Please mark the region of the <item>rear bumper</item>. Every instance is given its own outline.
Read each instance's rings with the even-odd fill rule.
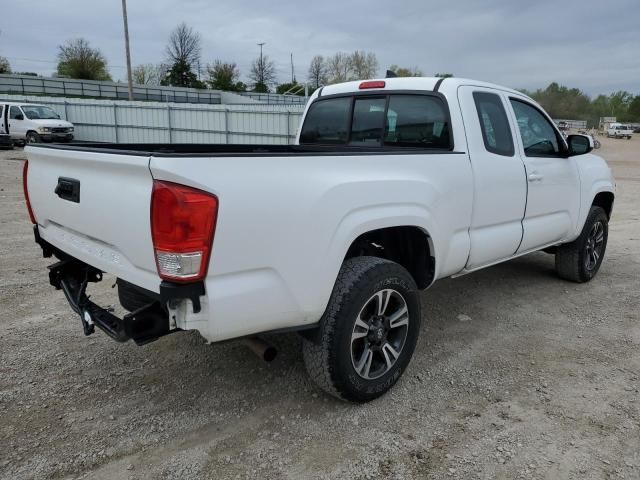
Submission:
[[[85,336],[92,334],[97,326],[115,340],[122,343],[131,339],[138,345],[142,345],[179,330],[169,317],[169,308],[186,299],[191,300],[193,312],[197,314],[201,310],[200,297],[205,294],[203,282],[185,285],[163,281],[160,285],[160,294],[148,291],[149,303],[120,318],[89,300],[86,291],[88,283],[96,283],[102,280],[102,271],[67,254],[40,237],[37,224],[34,228],[35,241],[42,249],[44,257],[57,257],[60,261],[48,267],[50,284],[64,293],[73,311],[79,315]]]

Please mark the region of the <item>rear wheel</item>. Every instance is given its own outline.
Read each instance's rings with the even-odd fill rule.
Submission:
[[[390,261],[374,257],[357,257],[345,261],[341,269],[321,324],[320,338],[315,342],[305,339],[303,350],[306,367],[313,380],[325,391],[341,399],[356,402],[365,402],[379,397],[391,388],[400,377],[408,364],[415,348],[420,326],[420,303],[416,285],[412,277],[402,266]]]
[[[555,261],[557,273],[561,278],[575,282],[581,283],[589,281],[595,276],[599,269],[605,253],[608,237],[608,217],[604,210],[597,206],[592,206],[580,236],[573,242],[561,245],[557,249]]]
[[[28,132],[26,136],[26,142],[27,144],[34,143],[41,143],[41,139],[39,135],[35,132]]]

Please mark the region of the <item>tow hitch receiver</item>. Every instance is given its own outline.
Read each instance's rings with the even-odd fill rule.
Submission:
[[[86,294],[87,283],[96,283],[102,281],[102,271],[75,259],[66,259],[49,266],[49,277],[51,285],[58,289],[63,291],[71,307],[80,317],[83,329],[85,335],[91,335],[97,326],[113,339],[119,342],[124,342],[132,338],[139,345],[146,344],[172,332],[170,329],[168,317],[159,302],[152,302],[131,313],[125,315],[122,319],[92,302]]]

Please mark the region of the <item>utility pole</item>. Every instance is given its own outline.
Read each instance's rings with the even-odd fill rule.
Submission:
[[[291,52],[290,56],[291,58],[291,83],[295,83],[296,81],[294,67],[293,53]]]
[[[266,43],[267,42],[262,42],[257,44],[260,48],[260,58],[259,62],[260,72],[260,83],[264,85],[264,75],[263,54],[263,47]]]
[[[125,44],[126,54],[127,71],[128,83],[128,97],[131,102],[133,99],[133,82],[132,77],[131,62],[129,41],[128,24],[126,4],[126,0],[122,0],[123,17],[124,25]]]

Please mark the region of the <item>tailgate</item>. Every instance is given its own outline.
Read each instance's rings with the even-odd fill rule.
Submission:
[[[158,292],[160,281],[156,269],[150,225],[150,203],[153,181],[149,168],[149,156],[36,147],[28,147],[26,151],[29,163],[28,174],[28,192],[41,237],[63,251],[101,270],[152,291]],[[55,192],[60,181],[65,182],[66,187],[79,184],[79,197],[77,201],[63,192],[62,197]]]

